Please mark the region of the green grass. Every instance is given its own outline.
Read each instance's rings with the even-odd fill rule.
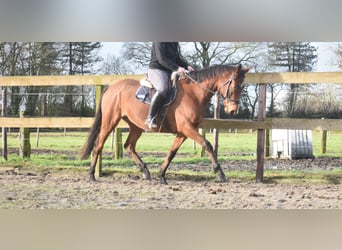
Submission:
[[[320,150],[321,150],[321,132],[317,131],[313,131],[313,150],[314,154],[316,157],[321,156],[342,157],[342,131],[329,131],[327,137],[327,152],[326,154],[322,154]]]
[[[36,146],[37,136],[36,132],[31,132],[31,149],[39,149],[59,151],[63,151],[80,152],[86,140],[87,134],[86,132],[67,132],[65,136],[63,132],[57,133],[58,132],[50,133],[48,132],[40,133],[39,146]],[[219,157],[228,155],[239,159],[239,157],[246,158],[249,154],[251,159],[256,150],[256,140],[257,136],[255,132],[249,133],[233,133],[221,132],[219,138]],[[166,154],[172,144],[174,137],[172,134],[144,133],[137,143],[137,152],[148,152]],[[328,131],[327,154],[329,156],[342,157],[342,131]],[[179,154],[188,154],[196,156],[199,152],[200,148],[197,144],[195,148],[192,139],[187,139],[177,153]],[[315,156],[323,156],[320,152],[320,131],[313,131],[313,148]],[[11,132],[8,137],[8,148],[18,148],[19,143],[17,133]],[[104,152],[111,152],[111,135],[107,140],[104,148]],[[212,144],[213,140],[211,133],[207,133],[207,138]],[[127,137],[127,133],[123,133],[123,143]]]
[[[59,168],[83,170],[87,169],[90,163],[90,158],[84,161],[80,161],[79,154],[86,140],[87,132],[67,132],[65,135],[61,132],[40,132],[39,146],[36,145],[37,135],[35,132],[31,132],[31,145],[32,151],[30,159],[24,159],[13,153],[9,154],[8,161],[0,160],[0,166],[24,166],[29,167],[34,166],[44,168]],[[235,133],[221,132],[219,138],[219,149],[218,158],[220,162],[246,160],[255,160],[256,143],[257,137],[256,132],[251,132],[245,131],[242,133]],[[162,162],[173,141],[174,135],[170,134],[144,133],[137,143],[137,152],[142,156],[145,163],[148,164],[160,165]],[[319,182],[340,183],[341,179],[342,171],[326,172],[305,173],[298,171],[277,171],[265,171],[265,182],[271,183],[276,182],[285,182],[290,181],[294,183],[300,182],[304,179],[311,182]],[[342,131],[332,131],[328,133],[327,154],[321,154],[320,149],[320,131],[313,131],[313,149],[315,157],[342,157]],[[111,141],[111,137],[108,137],[104,148],[103,163],[105,171],[130,172],[138,172],[134,162],[125,154],[123,159],[114,161],[112,156]],[[210,161],[208,157],[199,158],[199,153],[202,148],[194,144],[193,140],[188,139],[182,145],[172,163],[183,164],[191,164],[204,163],[210,165]],[[211,172],[202,172],[186,170],[173,171],[171,167],[167,174],[184,176],[182,178],[210,179],[214,179],[215,175]],[[247,181],[254,180],[255,176],[254,166],[251,171],[234,171],[226,173],[229,178]],[[17,151],[19,144],[17,133],[11,132],[8,137],[8,145],[10,152]],[[213,138],[211,133],[207,133],[207,138],[212,144]],[[123,133],[123,143],[127,137],[127,133]],[[151,173],[158,171],[152,168]]]

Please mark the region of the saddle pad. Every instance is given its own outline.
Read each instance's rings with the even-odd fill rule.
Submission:
[[[152,98],[156,91],[154,88],[150,88],[145,86],[140,86],[136,92],[135,97],[140,101],[147,104],[150,104]],[[167,106],[171,104],[175,99],[177,94],[177,90],[176,83],[172,88],[168,96],[164,101],[163,106]]]

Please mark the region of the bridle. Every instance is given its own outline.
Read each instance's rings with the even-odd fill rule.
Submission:
[[[225,102],[232,102],[238,105],[240,104],[240,100],[238,99],[230,99],[230,88],[234,78],[233,79],[233,75],[231,75],[229,79],[221,85],[219,89],[218,90],[219,93],[221,89],[222,88],[227,85],[227,87],[225,95],[221,95]],[[185,76],[195,83],[200,86],[207,91],[213,94],[215,94],[217,91],[216,92],[206,87],[201,85],[201,83],[200,83],[194,79],[187,73],[185,73],[181,74]],[[237,90],[242,89],[242,86],[236,86],[233,88]]]
[[[225,102],[232,102],[236,104],[237,105],[241,104],[239,99],[230,99],[230,88],[233,81],[233,76],[232,76],[223,84],[222,84],[220,88],[221,88],[226,85],[227,85],[226,93],[224,97],[222,94],[222,96]],[[237,90],[242,90],[242,86],[234,86],[234,89]]]

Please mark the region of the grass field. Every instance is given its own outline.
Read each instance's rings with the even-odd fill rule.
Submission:
[[[51,156],[51,152],[55,152],[61,156],[65,155],[70,156],[71,153],[77,161],[78,155],[86,140],[87,132],[68,132],[64,134],[63,132],[41,132],[39,135],[39,143],[37,146],[37,132],[31,132],[31,137],[30,141],[32,150],[40,150],[43,152],[37,156],[32,153],[32,158],[41,157],[46,150]],[[219,151],[218,158],[237,160],[242,159],[255,159],[257,137],[256,132],[243,132],[235,133],[221,132],[219,136]],[[147,133],[142,135],[137,144],[137,152],[147,154],[153,154],[155,158],[160,158],[155,156],[157,155],[163,158],[171,146],[174,136],[173,134],[155,133]],[[320,150],[321,144],[320,131],[313,131],[313,152],[316,157],[323,156],[342,157],[342,131],[332,131],[328,132],[327,149],[327,154],[321,154]],[[179,150],[177,155],[183,155],[182,161],[186,162],[193,157],[198,158],[199,152],[201,150],[200,146],[195,144],[191,139],[187,139]],[[8,149],[19,149],[19,144],[18,135],[15,131],[8,134]],[[107,140],[104,149],[104,153],[112,153],[112,148],[111,135]],[[207,133],[206,137],[212,144],[213,140],[213,134]],[[123,133],[123,143],[125,140],[128,133]],[[9,158],[16,158],[14,155],[10,154]]]
[[[31,147],[32,151],[30,159],[23,159],[18,156],[18,150],[19,144],[18,135],[15,131],[8,134],[8,144],[9,150],[8,161],[0,160],[0,165],[5,166],[28,165],[33,166],[67,168],[71,167],[76,168],[83,168],[89,166],[90,160],[80,161],[79,154],[86,140],[87,132],[75,132],[71,131],[64,134],[63,132],[41,132],[39,136],[39,144],[37,147],[37,132],[31,132]],[[256,157],[256,143],[257,137],[256,132],[251,132],[246,131],[237,133],[221,132],[219,138],[219,150],[218,157],[220,162],[225,161],[254,160]],[[148,164],[161,164],[172,143],[174,135],[170,134],[144,133],[138,142],[137,147],[137,152],[142,156],[144,161]],[[327,151],[324,155],[320,153],[321,136],[319,131],[313,131],[313,150],[315,157],[342,157],[342,131],[332,131],[328,133]],[[172,163],[185,164],[195,164],[201,162],[210,165],[210,160],[206,157],[200,158],[199,155],[201,148],[188,138],[182,145]],[[109,137],[106,142],[104,149],[103,163],[105,168],[109,167],[118,171],[127,171],[127,166],[129,166],[129,171],[136,171],[136,168],[130,168],[135,165],[132,160],[125,154],[123,159],[115,161],[113,159],[111,137]],[[247,179],[254,178],[255,174],[249,171],[245,172],[230,173],[230,175]],[[297,173],[293,172],[290,173],[280,172],[273,171],[271,175],[277,174],[273,178],[283,178],[284,175],[292,175]],[[207,138],[211,143],[213,140],[213,134],[207,133]],[[125,140],[128,133],[123,133],[123,143]],[[190,174],[183,170],[184,174]]]

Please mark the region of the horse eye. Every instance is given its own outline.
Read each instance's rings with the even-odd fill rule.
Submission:
[[[238,85],[233,88],[236,90],[242,90],[242,86],[238,86]]]

